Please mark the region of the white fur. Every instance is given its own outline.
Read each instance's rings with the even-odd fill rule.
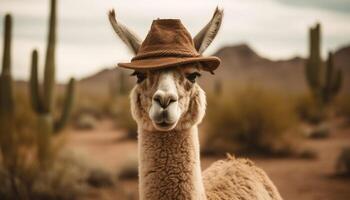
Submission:
[[[181,110],[178,103],[177,98],[178,100],[178,95],[176,85],[173,74],[167,71],[160,74],[159,79],[158,86],[156,91],[153,96],[153,99],[149,114],[150,119],[153,121],[153,125],[159,130],[162,130],[166,131],[175,127],[181,115]],[[165,108],[162,108],[160,104],[154,99],[158,99],[162,104],[167,104],[171,100],[175,101],[171,103]],[[165,128],[164,127],[160,127],[156,124],[162,123],[160,122],[165,122],[171,125]],[[167,117],[163,117],[163,113],[166,113]]]

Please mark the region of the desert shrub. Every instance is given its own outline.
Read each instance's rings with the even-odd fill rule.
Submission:
[[[84,113],[82,112],[76,117],[74,125],[76,126],[74,127],[78,129],[89,130],[94,129],[96,127],[97,121],[95,117],[87,112],[88,113]]]
[[[75,102],[72,114],[72,119],[73,119],[75,123],[79,118],[80,116],[84,115],[88,115],[92,116],[96,119],[99,120],[105,118],[109,118],[113,116],[113,99],[109,96],[108,92],[103,90],[102,86],[98,86],[97,88],[92,86],[93,87],[87,87],[89,88],[83,87],[77,88],[77,94],[75,100]]]
[[[350,178],[350,147],[345,147],[341,152],[337,160],[336,167],[336,173],[339,175],[349,176]]]
[[[318,155],[316,151],[312,149],[303,149],[305,150],[301,150],[298,155],[300,157],[298,158],[307,159],[314,159],[318,158]]]
[[[204,152],[211,153],[223,153],[227,152],[244,153],[283,154],[289,154],[292,150],[292,144],[290,141],[290,136],[294,137],[298,134],[288,134],[296,123],[296,117],[291,105],[280,94],[257,87],[253,86],[249,86],[230,95],[228,94],[219,99],[209,95],[208,100],[208,107],[207,116],[205,122],[205,131],[206,133],[204,141]]]
[[[117,175],[118,179],[137,179],[138,177],[138,160],[136,156],[127,156],[126,159],[121,166],[118,167],[117,171]]]
[[[308,131],[306,135],[308,138],[315,139],[322,139],[327,138],[329,137],[331,133],[329,125],[330,124],[324,123],[321,124],[311,128],[309,132]]]
[[[114,185],[115,183],[115,181],[112,174],[109,172],[101,168],[95,168],[91,170],[88,177],[87,178],[87,182],[90,186],[99,188],[102,187],[109,187]]]
[[[114,106],[114,119],[117,127],[123,129],[127,130],[127,138],[132,139],[136,139],[137,137],[137,127],[136,123],[133,119],[130,112],[130,101],[128,96],[117,96],[119,97],[115,99]]]
[[[77,119],[77,116],[80,116],[81,114],[88,113],[88,114],[93,116],[98,119],[102,118],[105,114],[105,108],[106,100],[103,96],[99,96],[91,94],[82,94],[78,93],[73,110],[73,119]]]
[[[298,115],[300,119],[306,122],[313,124],[318,124],[323,121],[326,117],[324,112],[322,111],[320,107],[310,95],[303,94],[295,98],[295,110]]]
[[[21,199],[49,200],[54,199],[65,200],[76,199],[84,193],[86,186],[86,180],[89,170],[86,163],[82,159],[71,152],[60,152],[49,167],[44,169],[38,166],[33,157],[25,162],[18,163],[15,169],[5,168],[0,162],[0,195],[4,200]]]
[[[87,186],[86,184],[86,180],[89,173],[89,169],[87,166],[86,162],[85,162],[70,152],[65,152],[58,155],[49,169],[38,172],[38,173],[33,182],[32,192],[33,199],[60,199],[65,200],[72,199],[76,199],[82,195],[83,195]]]

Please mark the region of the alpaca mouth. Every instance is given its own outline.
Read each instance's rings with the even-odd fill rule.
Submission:
[[[168,123],[164,121],[160,123],[156,123],[157,126],[162,127],[164,128],[169,127],[173,125],[173,123]]]
[[[176,124],[177,123],[168,123],[164,121],[163,122],[157,123],[155,123],[155,128],[161,131],[168,131],[174,128]]]

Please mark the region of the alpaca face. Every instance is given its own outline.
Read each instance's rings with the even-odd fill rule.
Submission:
[[[200,65],[195,63],[182,66],[166,69],[157,70],[137,71],[133,74],[137,77],[137,83],[131,93],[131,108],[133,117],[138,124],[138,127],[145,130],[154,131],[154,130],[159,131],[182,130],[187,129],[194,125],[198,124],[202,119],[204,115],[206,106],[205,93],[196,82],[196,81],[200,75]]]

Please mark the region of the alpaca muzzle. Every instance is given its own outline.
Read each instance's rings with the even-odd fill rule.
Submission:
[[[179,107],[178,100],[178,96],[176,86],[173,75],[170,73],[163,73],[160,77],[157,89],[152,98],[152,104],[149,113],[150,118],[152,121],[156,129],[166,131],[170,130],[176,126],[178,119],[179,121],[181,111]]]

